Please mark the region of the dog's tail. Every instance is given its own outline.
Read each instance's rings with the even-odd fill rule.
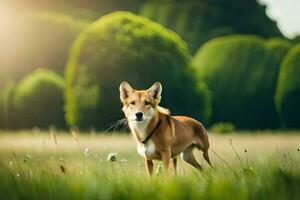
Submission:
[[[204,151],[203,152],[203,156],[204,158],[211,167],[212,167],[212,165],[210,161],[209,155],[208,154],[208,150]]]
[[[198,149],[199,147],[203,152],[203,156],[204,158],[211,167],[212,167],[212,165],[210,161],[209,154],[208,155],[209,144],[208,135],[206,130],[202,123],[199,122],[196,129],[196,134],[198,135],[200,142],[199,140],[199,145]]]

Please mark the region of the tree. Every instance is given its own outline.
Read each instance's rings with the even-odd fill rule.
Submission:
[[[201,0],[150,0],[141,8],[141,14],[177,32],[188,44],[189,49],[193,53],[204,43],[209,40],[216,37],[232,34],[253,34],[268,38],[282,36],[275,22],[268,18],[265,12],[265,6],[261,5],[255,0]]]

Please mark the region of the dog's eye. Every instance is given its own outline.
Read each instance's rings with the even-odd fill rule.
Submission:
[[[131,105],[135,105],[135,101],[131,101],[130,103]]]
[[[145,105],[150,105],[152,103],[149,101],[145,101]]]

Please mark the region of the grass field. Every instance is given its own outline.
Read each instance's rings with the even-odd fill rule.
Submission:
[[[54,133],[25,131],[16,133],[10,132],[0,132],[0,199],[136,199],[179,199],[206,199],[210,200],[219,199],[300,199],[300,133],[294,132],[284,133],[258,132],[251,135],[249,133],[224,135],[210,134],[210,141],[213,151],[209,152],[214,167],[212,170],[204,161],[200,153],[196,152],[198,160],[203,164],[204,170],[200,172],[189,166],[180,159],[178,173],[177,175],[166,174],[158,167],[154,176],[150,178],[147,177],[142,160],[136,152],[135,144],[131,136],[113,134],[79,134],[75,136],[68,133]],[[116,153],[116,161],[111,161],[107,159],[110,153]]]

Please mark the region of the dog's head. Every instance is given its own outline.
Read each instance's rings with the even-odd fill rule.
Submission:
[[[136,90],[131,87],[128,82],[122,82],[119,87],[120,91],[120,97],[121,101],[123,104],[123,109],[122,109],[125,115],[125,116],[129,122],[135,122],[137,123],[150,120],[154,117],[157,107],[160,102],[161,98],[162,87],[160,83],[158,82],[154,83],[149,89],[145,90]]]

